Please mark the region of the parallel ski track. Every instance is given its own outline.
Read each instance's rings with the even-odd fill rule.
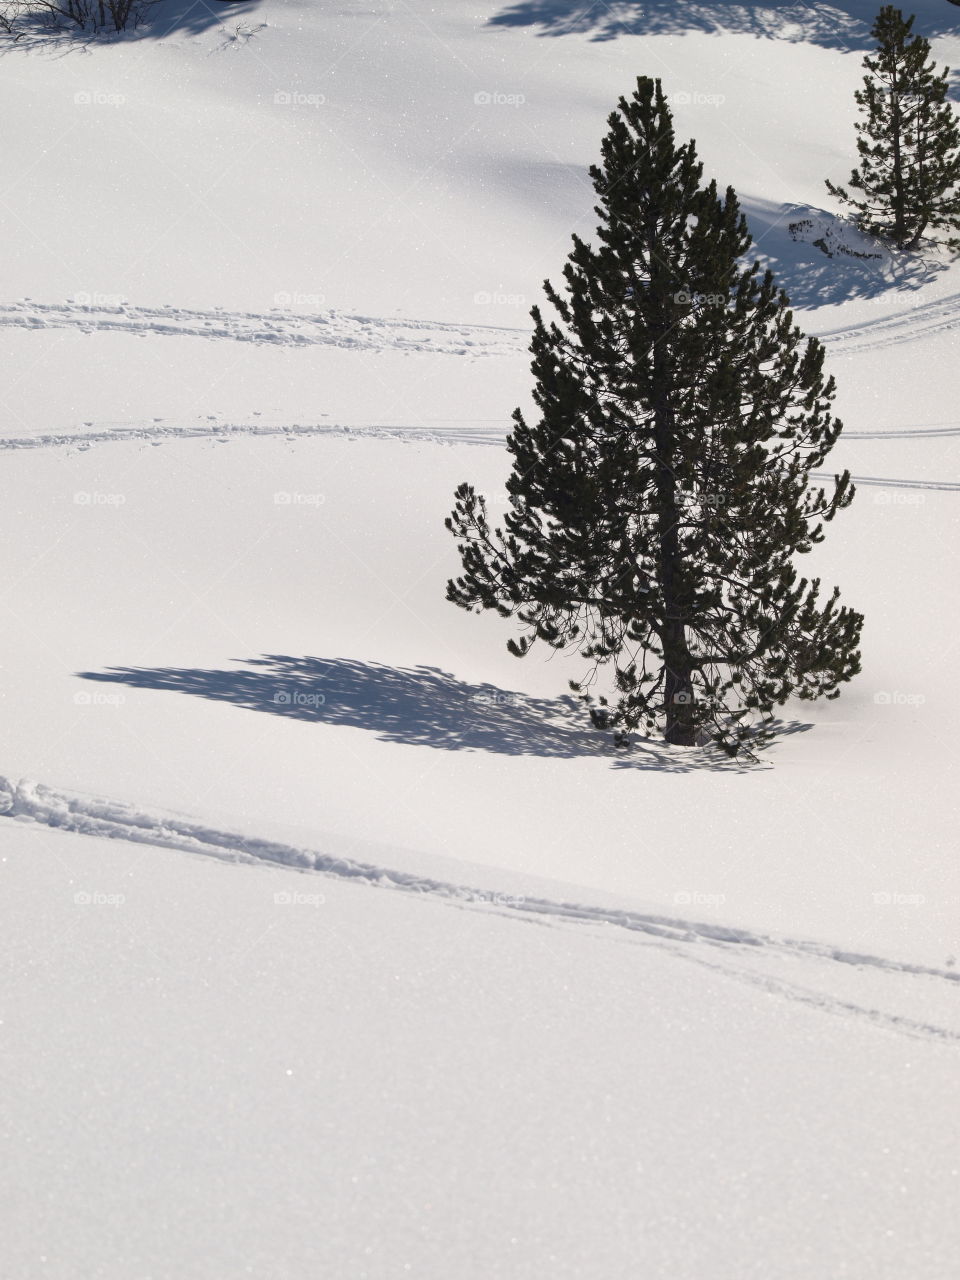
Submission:
[[[332,345],[337,347],[381,351],[389,350],[454,355],[493,356],[517,355],[525,352],[530,339],[527,330],[493,325],[460,324],[403,318],[368,317],[333,310],[311,314],[288,313],[277,310],[264,313],[196,310],[172,307],[98,306],[75,303],[44,304],[28,301],[0,306],[0,326],[32,329],[74,329],[83,332],[120,332],[139,335],[185,336],[284,346]]]
[[[44,303],[25,301],[0,305],[0,326],[34,329],[74,329],[89,333],[110,331],[146,335],[187,336],[285,346],[329,345],[366,350],[402,350],[428,353],[485,356],[521,355],[527,351],[531,332],[525,327],[454,323],[396,317],[375,317],[332,310],[310,313],[290,313],[276,308],[266,312],[233,312],[222,309],[208,311],[170,306],[88,305],[74,302]],[[832,352],[843,354],[871,351],[916,340],[960,326],[960,292],[873,320],[816,334]]]
[[[950,984],[960,982],[960,973],[863,954],[808,941],[777,938],[741,928],[546,899],[502,895],[285,844],[218,830],[173,814],[151,812],[126,803],[63,791],[26,779],[15,782],[0,776],[0,814],[17,821],[94,837],[118,839],[216,857],[221,860],[272,863],[303,871],[446,901],[458,906],[489,908],[503,915],[558,927],[572,924],[614,927],[727,976],[828,1013],[855,1017],[894,1032],[960,1046],[959,1031],[890,1012],[867,1007],[749,968],[749,956],[802,957]],[[694,953],[689,944],[700,944]]]
[[[97,444],[137,441],[155,445],[176,439],[211,439],[223,442],[242,437],[280,437],[290,439],[308,437],[393,439],[405,442],[503,447],[508,429],[483,425],[477,421],[448,422],[434,428],[404,424],[375,424],[297,423],[282,425],[271,423],[231,423],[208,420],[183,424],[168,424],[160,420],[105,425],[97,429],[26,436],[0,437],[0,450],[70,447],[82,450]],[[853,475],[853,482],[860,485],[951,492],[960,490],[960,482]],[[844,438],[877,440],[960,435],[960,427],[944,429],[923,429],[870,433],[845,433]],[[818,482],[830,479],[832,473],[814,472],[811,478]]]
[[[831,352],[845,355],[877,350],[918,340],[960,326],[960,292],[935,301],[919,305],[910,309],[853,326],[820,332],[816,335]]]
[[[211,439],[224,442],[240,437],[281,437],[289,439],[316,436],[339,438],[377,438],[429,443],[503,445],[508,429],[492,430],[473,421],[448,423],[435,427],[400,424],[369,424],[349,425],[319,422],[300,422],[283,425],[272,423],[235,423],[209,420],[179,424],[165,423],[161,420],[104,425],[77,431],[20,436],[0,437],[0,450],[66,447],[84,449],[96,444],[137,441],[156,445],[175,439]]]

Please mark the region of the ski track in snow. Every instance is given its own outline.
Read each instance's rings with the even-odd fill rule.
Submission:
[[[852,439],[879,440],[926,438],[950,438],[960,436],[960,423],[938,423],[921,426],[880,429],[873,431],[851,431],[844,429],[841,439],[845,441]]]
[[[520,355],[526,351],[529,341],[528,330],[494,326],[446,323],[403,318],[383,318],[349,314],[333,310],[314,314],[228,312],[224,310],[202,311],[166,306],[158,308],[136,307],[128,305],[101,306],[72,303],[47,304],[25,301],[12,304],[0,304],[0,326],[32,329],[75,329],[88,333],[111,331],[142,335],[189,336],[283,346],[331,345],[343,348],[380,351],[391,350],[437,354],[488,356]]]
[[[855,484],[896,488],[949,491],[960,491],[960,482],[898,479],[851,475],[851,481]]]
[[[861,1005],[745,967],[741,961],[749,955],[795,960],[802,958],[872,969],[890,975],[909,975],[947,983],[960,982],[960,973],[858,953],[813,942],[775,938],[749,930],[629,911],[494,893],[275,842],[218,830],[171,814],[153,813],[126,803],[61,791],[27,779],[15,783],[0,775],[0,814],[16,821],[94,837],[118,839],[238,862],[276,864],[301,871],[439,899],[464,907],[488,906],[501,915],[554,926],[574,924],[613,927],[641,935],[643,940],[727,976],[829,1013],[855,1017],[903,1034],[960,1045],[960,1031]],[[689,944],[706,944],[700,947],[695,955]]]
[[[960,293],[950,295],[937,301],[920,304],[909,309],[852,326],[811,334],[819,338],[827,348],[828,352],[845,355],[878,350],[887,347],[917,340],[960,326]]]
[[[285,346],[330,345],[361,350],[400,350],[426,353],[484,356],[515,356],[527,353],[531,334],[528,328],[450,323],[406,318],[371,317],[332,310],[312,314],[283,312],[278,308],[264,313],[196,310],[169,305],[155,308],[127,305],[90,305],[77,302],[43,303],[27,300],[0,305],[0,325],[34,330],[67,328],[89,333],[109,331],[146,335],[187,336]],[[849,327],[814,333],[834,353],[847,355],[917,340],[960,326],[960,294],[956,294]]]
[[[402,424],[398,424],[274,423],[268,421],[229,423],[209,417],[198,421],[180,425],[160,419],[104,424],[84,423],[86,430],[13,437],[0,437],[0,449],[27,449],[72,446],[82,450],[95,444],[137,441],[158,444],[178,438],[211,439],[226,443],[232,437],[284,437],[289,439],[312,436],[387,439],[436,444],[466,444],[503,446],[509,427],[499,431],[482,426],[475,420],[460,422],[454,421],[435,428]]]
[[[95,444],[138,441],[156,445],[177,438],[212,439],[222,443],[241,437],[281,437],[290,439],[314,436],[354,439],[391,439],[407,442],[451,445],[456,444],[503,447],[509,430],[507,425],[500,429],[480,425],[474,420],[461,422],[453,421],[434,428],[404,424],[353,424],[319,423],[221,422],[210,417],[181,426],[161,420],[104,424],[97,429],[90,423],[84,424],[87,430],[14,437],[0,437],[0,451],[71,446],[83,451]],[[854,484],[892,488],[950,491],[960,491],[960,482],[904,479],[851,475]],[[853,438],[870,439],[954,436],[960,434],[960,426],[871,433],[847,433]],[[831,479],[833,473],[812,472],[810,477],[818,483]]]
[[[683,959],[702,965],[710,970],[756,987],[763,991],[812,1007],[822,1012],[854,1018],[916,1038],[960,1045],[960,1034],[955,1030],[838,998],[825,992],[738,966],[731,965],[725,956],[723,963],[713,963],[688,949],[681,955]],[[863,965],[876,964],[882,968],[902,972],[918,972],[951,979],[957,976],[949,972],[893,965],[878,958],[820,951],[828,959]],[[764,938],[762,944],[783,950],[784,945]],[[804,943],[787,943],[787,947],[804,948]],[[677,948],[671,948],[677,954],[681,954]]]

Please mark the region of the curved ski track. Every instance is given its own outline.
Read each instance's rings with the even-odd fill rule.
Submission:
[[[616,909],[499,894],[279,843],[218,830],[171,814],[154,813],[126,803],[61,791],[27,779],[15,782],[0,776],[0,814],[23,823],[33,823],[72,833],[123,840],[248,863],[264,862],[440,900],[466,908],[486,907],[508,917],[558,927],[574,924],[611,927],[630,932],[636,940],[667,948],[677,956],[706,966],[720,974],[829,1013],[854,1017],[902,1034],[960,1046],[960,1030],[923,1022],[897,1012],[868,1007],[750,968],[750,957],[795,961],[799,958],[876,970],[890,976],[909,977],[950,984],[960,982],[960,973],[853,952],[813,942],[777,938],[740,928]]]
[[[845,327],[814,334],[827,346],[828,352],[846,355],[878,350],[887,347],[917,340],[960,326],[960,293],[958,293],[850,327]]]
[[[328,345],[365,350],[400,350],[427,353],[484,356],[516,356],[527,352],[531,332],[525,327],[461,324],[404,318],[373,317],[330,310],[312,313],[286,312],[276,308],[266,312],[208,311],[171,306],[137,307],[123,303],[104,305],[75,302],[41,303],[28,300],[0,305],[0,326],[33,329],[74,329],[87,333],[111,331],[145,335],[188,336],[286,346]],[[852,326],[821,332],[815,335],[837,354],[853,354],[913,341],[960,326],[960,293]]]

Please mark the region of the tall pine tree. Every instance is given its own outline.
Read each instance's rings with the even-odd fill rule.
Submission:
[[[621,98],[602,146],[603,165],[590,170],[599,200],[599,247],[576,238],[565,270],[566,296],[544,283],[557,318],[548,324],[535,306],[532,353],[540,420],[531,426],[518,408],[507,446],[513,456],[504,529],[490,527],[485,499],[465,482],[446,524],[457,539],[463,575],[448,583],[447,598],[467,610],[491,609],[522,624],[510,652],[523,657],[535,639],[580,653],[591,664],[580,690],[598,727],[615,728],[622,743],[631,729],[660,727],[670,744],[693,745],[713,738],[735,755],[749,735],[761,738],[773,707],[789,698],[833,697],[859,669],[857,646],[862,618],[838,602],[838,590],[821,602],[819,579],[799,578],[791,559],[822,540],[824,525],[853,498],[848,473],[811,490],[810,472],[823,464],[842,428],[829,412],[835,384],[823,376],[823,349],[815,339],[805,342],[770,274],[740,263],[752,242],[732,187],[720,198],[714,181],[704,187],[693,141],[678,146],[660,82],[641,77],[631,101]],[[591,692],[601,670],[611,671],[610,698]]]
[[[927,229],[960,230],[960,128],[951,104],[947,100],[947,68],[936,75],[927,39],[912,34],[913,16],[905,20],[900,10],[890,5],[882,7],[871,32],[879,44],[873,56],[864,57],[864,87],[854,94],[862,116],[857,126],[860,165],[853,170],[848,185],[860,194],[853,194],[827,180],[829,192],[855,209],[860,228],[887,240],[899,250],[916,250]],[[951,248],[960,250],[960,240],[953,236],[947,240]]]

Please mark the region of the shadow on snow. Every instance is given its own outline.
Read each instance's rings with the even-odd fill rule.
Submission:
[[[744,767],[714,749],[682,750],[641,738],[628,753],[616,749],[608,736],[585,724],[585,710],[571,694],[550,700],[504,690],[491,684],[469,684],[436,667],[401,668],[356,660],[267,655],[247,662],[243,670],[117,667],[100,672],[78,672],[82,679],[160,691],[177,692],[307,722],[362,729],[375,733],[381,741],[452,751],[482,751],[502,755],[554,758],[606,757],[622,768],[680,773],[703,770],[740,770]],[[805,730],[808,725],[782,724],[781,734]]]
[[[25,14],[17,23],[13,34],[0,31],[0,53],[16,50],[30,50],[62,56],[97,46],[120,42],[161,41],[180,32],[194,37],[208,30],[222,28],[227,38],[222,49],[239,38],[228,33],[228,28],[235,27],[258,9],[261,0],[154,0],[144,6],[143,16],[139,24],[119,33],[109,29],[99,32],[85,30],[66,19],[55,18],[38,10],[32,14]],[[248,39],[257,33],[244,33]]]
[[[780,205],[757,198],[740,197],[740,203],[754,241],[744,260],[751,263],[756,257],[775,274],[776,284],[787,292],[792,306],[806,311],[855,299],[871,299],[895,303],[897,294],[912,294],[930,283],[949,263],[928,253],[897,253],[859,233],[851,221],[814,206]],[[824,247],[814,242],[819,238]]]
[[[540,36],[586,35],[598,42],[629,35],[681,35],[694,32],[713,34],[744,34],[762,38],[807,43],[843,51],[862,51],[875,47],[870,31],[880,5],[878,0],[840,0],[816,6],[805,3],[759,3],[754,0],[691,0],[685,4],[672,0],[517,0],[489,20],[492,27],[536,27]],[[957,33],[960,17],[951,6],[919,3],[909,11],[918,13],[916,31],[928,38]]]

